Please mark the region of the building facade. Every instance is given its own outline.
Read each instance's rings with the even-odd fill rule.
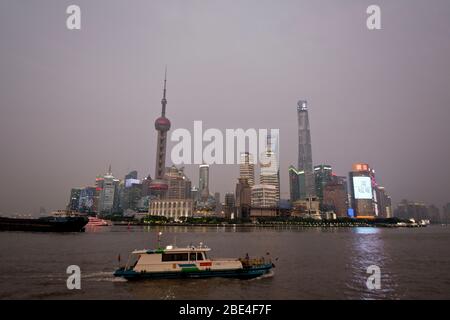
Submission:
[[[308,197],[310,198],[298,200],[293,203],[292,216],[297,217],[310,218],[317,219],[321,219],[320,208],[320,202],[317,198],[313,197]]]
[[[84,213],[95,213],[97,210],[94,205],[95,201],[96,189],[96,187],[86,187],[82,189],[81,188],[79,199],[79,207],[78,211]]]
[[[172,219],[175,221],[179,221],[183,218],[192,217],[193,213],[193,200],[191,199],[176,200],[164,199],[157,199],[150,202],[148,214],[154,216],[163,216],[167,218]]]
[[[127,210],[137,211],[139,208],[139,202],[142,196],[142,184],[139,180],[132,178],[128,178],[121,189],[121,196],[120,207],[123,212]]]
[[[103,178],[98,180],[99,184],[101,181],[101,186],[98,191],[99,191],[98,208],[98,214],[110,214],[115,213],[119,211],[119,186],[120,180],[115,178],[114,177],[111,171],[111,166],[110,166],[107,173],[103,177]]]
[[[394,216],[403,219],[415,219],[416,221],[429,219],[430,217],[427,204],[423,202],[417,201],[402,200],[397,206],[394,212]]]
[[[168,188],[166,198],[171,200],[178,199],[190,199],[191,182],[185,174],[184,172],[184,168],[178,168],[174,165],[167,169],[166,172],[165,179],[168,184]]]
[[[305,176],[304,171],[300,171],[295,168],[292,164],[289,168],[289,178],[290,198],[291,202],[294,202],[301,199],[305,199],[306,197],[305,182]]]
[[[206,201],[210,195],[209,190],[209,165],[205,164],[203,164],[199,166],[199,192],[199,196],[202,201]]]
[[[77,188],[72,188],[70,193],[70,197],[69,201],[68,208],[70,211],[79,211],[79,206],[81,189]]]
[[[224,208],[225,218],[230,219],[234,218],[235,204],[235,194],[233,193],[226,193],[225,195]]]
[[[367,163],[357,163],[352,166],[352,170],[349,174],[349,178],[351,198],[351,206],[353,209],[356,217],[361,218],[372,218],[376,217],[374,197],[373,195],[372,174],[372,170]]]
[[[254,159],[253,155],[248,152],[241,153],[239,166],[240,172],[240,176],[241,178],[245,178],[249,181],[248,182],[251,187],[254,186],[255,182],[255,166]]]
[[[220,216],[224,213],[221,201],[221,197],[219,192],[215,192],[214,194],[215,206],[215,214],[216,216]]]
[[[236,185],[235,200],[236,214],[236,218],[241,219],[248,219],[250,215],[251,199],[251,188],[246,178],[239,178]]]
[[[260,185],[271,185],[275,187],[276,191],[276,201],[278,202],[280,199],[280,178],[279,171],[278,152],[274,151],[274,147],[276,146],[275,142],[278,137],[273,137],[269,134],[267,138],[266,151],[261,155],[260,170]]]
[[[385,218],[389,218],[393,217],[392,209],[391,204],[391,198],[386,192],[384,187],[380,186],[376,186],[375,189],[376,197],[377,201],[376,203],[377,205],[378,217]]]
[[[320,199],[323,199],[323,194],[324,190],[328,183],[332,182],[332,168],[330,165],[322,164],[314,166],[315,188],[315,192],[316,196]]]
[[[278,205],[278,191],[276,187],[272,185],[264,184],[260,184],[252,187],[251,190],[251,206],[257,208],[276,208]]]
[[[347,188],[345,184],[341,181],[334,181],[327,184],[323,190],[322,206],[328,211],[333,211],[337,217],[346,217],[349,206]]]

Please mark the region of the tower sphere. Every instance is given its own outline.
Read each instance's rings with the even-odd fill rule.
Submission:
[[[155,129],[159,131],[169,131],[170,129],[171,124],[168,118],[164,117],[160,117],[156,119],[155,124]]]

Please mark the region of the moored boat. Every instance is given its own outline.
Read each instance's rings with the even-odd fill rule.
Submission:
[[[253,258],[248,257],[236,259],[211,259],[207,256],[211,249],[201,244],[198,247],[192,246],[180,248],[170,245],[164,248],[160,248],[152,250],[143,249],[133,251],[130,256],[126,265],[121,267],[114,272],[114,276],[124,278],[128,280],[151,279],[186,278],[197,278],[222,277],[246,279],[255,278],[266,274],[270,272],[274,266],[269,257]]]
[[[103,219],[99,219],[101,218],[89,216],[88,218],[89,220],[86,226],[87,227],[96,227],[109,226],[109,222]]]
[[[88,221],[87,217],[75,216],[47,216],[49,217],[33,218],[16,218],[0,217],[0,231],[21,231],[44,232],[79,232],[84,231],[84,228]]]

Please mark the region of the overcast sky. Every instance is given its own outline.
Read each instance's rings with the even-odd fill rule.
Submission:
[[[353,162],[367,162],[375,169],[378,180],[392,196],[395,204],[404,198],[424,201],[441,206],[450,200],[450,4],[449,0],[417,1],[314,0],[172,1],[115,1],[49,0],[33,1],[1,0],[0,9],[0,212],[4,214],[19,212],[38,212],[40,205],[49,210],[63,208],[68,201],[70,188],[92,185],[97,174],[104,174],[111,163],[114,176],[121,178],[130,170],[137,169],[140,177],[154,175],[156,142],[154,120],[159,116],[164,68],[168,64],[167,117],[172,121],[172,128],[193,129],[193,120],[203,120],[204,128],[279,128],[281,141],[281,168],[282,198],[288,198],[288,165],[297,163],[297,133],[296,102],[300,99],[308,100],[314,164],[329,163],[338,175],[347,175]],[[239,168],[234,165],[211,166],[211,191],[227,192],[234,191]],[[382,30],[369,31],[366,26],[366,8],[373,2],[381,6]],[[71,4],[80,5],[82,12],[81,31],[69,31],[66,27],[66,7]],[[187,166],[186,171],[197,186],[198,182],[198,166]]]

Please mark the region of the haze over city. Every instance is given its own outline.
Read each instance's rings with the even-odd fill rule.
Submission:
[[[170,132],[177,128],[193,129],[193,120],[202,120],[205,128],[280,128],[280,151],[281,197],[288,198],[288,165],[297,163],[297,100],[308,100],[314,164],[329,164],[337,174],[347,176],[353,162],[367,162],[375,169],[378,181],[387,189],[395,204],[404,199],[419,200],[440,206],[450,200],[448,189],[450,154],[449,141],[450,93],[447,88],[450,81],[450,4],[446,1],[376,1],[382,9],[382,30],[370,31],[365,27],[366,9],[372,1],[244,1],[239,6],[223,1],[135,1],[131,4],[119,1],[75,1],[82,9],[82,29],[75,33],[65,28],[65,9],[71,1],[45,1],[33,3],[6,1],[0,3],[0,107],[1,192],[0,213],[35,212],[42,206],[49,210],[65,208],[71,188],[92,185],[96,175],[105,173],[111,163],[114,176],[121,178],[131,170],[138,170],[140,178],[154,173],[156,134],[154,123],[160,112],[164,67],[168,65],[167,114],[173,124]],[[238,172],[238,165],[211,165],[211,190],[223,194],[234,190]],[[185,172],[198,185],[198,165],[188,165]],[[167,165],[171,165],[169,143]]]

